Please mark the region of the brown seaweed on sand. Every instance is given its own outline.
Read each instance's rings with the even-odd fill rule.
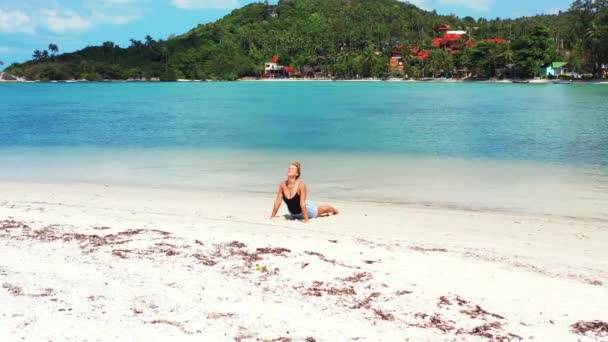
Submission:
[[[394,293],[398,296],[401,296],[406,294],[410,294],[414,292],[406,290],[405,290],[401,290]]]
[[[200,253],[196,253],[192,255],[195,259],[199,260],[203,265],[210,266],[214,266],[218,263],[206,255]]]
[[[452,305],[452,303],[444,296],[442,296],[439,298],[439,302],[437,304],[438,307],[441,307],[447,305]]]
[[[5,283],[1,286],[5,289],[12,295],[14,296],[18,296],[23,295],[23,290],[22,288],[8,283]]]
[[[426,248],[418,246],[409,246],[409,249],[416,251],[425,253],[428,252],[448,252],[448,250],[444,248]]]
[[[188,330],[184,327],[182,323],[173,321],[171,321],[164,319],[159,319],[148,322],[148,323],[153,324],[163,324],[172,326],[176,327],[182,331],[183,333],[191,335],[193,332]]]
[[[491,332],[494,330],[500,330],[502,329],[502,325],[498,322],[493,322],[489,323],[486,323],[480,326],[473,328],[468,334],[476,336],[486,337],[491,339],[495,337],[494,336]]]
[[[29,226],[25,224],[22,222],[15,221],[14,219],[10,218],[0,222],[0,229],[4,230],[13,229],[29,229]]]
[[[434,314],[432,317],[427,314],[421,313],[417,313],[413,316],[420,319],[422,319],[426,322],[423,323],[411,324],[411,326],[427,329],[432,328],[437,329],[445,333],[454,330],[453,321],[449,321],[443,320],[439,314]]]
[[[356,266],[350,266],[343,263],[339,262],[334,259],[328,259],[322,254],[317,252],[309,251],[305,251],[305,254],[313,256],[316,256],[321,260],[325,262],[330,263],[334,265],[338,265],[349,268],[360,269],[360,267]]]
[[[608,337],[608,323],[597,320],[592,321],[580,321],[571,325],[571,331],[576,334],[583,335],[592,335],[598,337]]]
[[[383,320],[392,321],[395,319],[394,315],[390,314],[391,313],[386,313],[379,309],[373,309],[374,313]]]
[[[119,257],[123,259],[127,259],[128,257],[128,253],[132,252],[130,250],[126,250],[122,249],[124,250],[112,250],[112,255]]]
[[[362,272],[364,273],[356,273],[346,278],[342,279],[343,280],[349,282],[357,283],[358,282],[363,282],[368,281],[372,279],[372,277],[371,273],[367,272]]]
[[[270,247],[267,247],[263,248],[257,248],[256,251],[257,254],[266,254],[279,255],[284,256],[283,253],[291,253],[291,250],[284,248],[279,247],[277,248]]]
[[[478,305],[475,305],[475,309],[469,310],[462,310],[461,313],[463,313],[467,315],[472,318],[476,318],[480,316],[485,319],[485,316],[491,316],[500,319],[504,319],[504,317],[500,315],[493,313],[491,313],[485,310]]]
[[[309,296],[313,296],[320,297],[324,294],[329,295],[355,295],[356,293],[353,287],[349,286],[340,288],[331,286],[324,286],[324,283],[319,281],[314,281],[311,286],[304,291],[304,295]]]
[[[14,296],[26,296],[35,298],[36,297],[47,297],[55,295],[56,291],[54,289],[50,288],[45,288],[40,291],[42,292],[36,293],[25,293],[23,289],[20,287],[12,284],[6,283],[2,283],[2,287],[7,290],[8,293]]]
[[[369,264],[379,263],[382,261],[380,260],[363,260],[364,263]]]
[[[358,303],[351,307],[353,309],[360,309],[362,308],[369,309],[372,301],[376,298],[380,296],[380,293],[376,292],[374,292]]]
[[[232,317],[236,314],[232,313],[216,312],[212,312],[207,315],[208,320],[209,319],[211,319],[228,318]]]
[[[475,327],[469,331],[464,331],[463,329],[459,329],[456,333],[456,335],[465,334],[473,336],[477,336],[487,338],[488,340],[500,342],[508,342],[516,340],[522,340],[524,339],[520,336],[512,333],[508,333],[507,336],[498,334],[498,332],[502,332],[502,324],[498,322],[493,322],[489,323],[486,323],[480,326]]]
[[[237,240],[233,241],[229,242],[231,243],[226,244],[227,247],[236,248],[243,248],[247,247],[247,245],[239,241],[235,241]]]

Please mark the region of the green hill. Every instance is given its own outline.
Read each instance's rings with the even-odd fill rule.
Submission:
[[[466,73],[494,77],[496,70],[510,66],[510,71],[526,77],[540,72],[541,65],[556,60],[568,61],[577,70],[594,73],[599,76],[601,62],[608,62],[608,4],[604,1],[576,0],[569,11],[555,15],[542,15],[511,20],[462,18],[422,10],[410,4],[393,0],[281,0],[276,6],[265,3],[255,3],[236,10],[216,22],[198,26],[187,33],[164,40],[155,40],[149,36],[142,41],[132,39],[129,47],[123,48],[109,41],[100,46],[90,46],[76,52],[54,55],[44,51],[35,51],[33,60],[7,68],[8,72],[31,79],[54,80],[87,78],[91,80],[159,77],[164,80],[185,79],[234,79],[246,76],[258,76],[263,70],[263,64],[276,54],[280,56],[280,64],[301,68],[315,69],[338,78],[379,77],[387,75],[389,58],[394,50],[402,47],[404,60],[407,65],[405,73],[412,76]],[[437,29],[443,24],[470,32],[466,39],[478,43],[453,54],[432,47],[431,40],[439,36]],[[412,57],[409,51],[412,46],[430,50],[430,56],[423,61]],[[497,44],[482,42],[489,38],[504,38],[510,40],[509,44]]]

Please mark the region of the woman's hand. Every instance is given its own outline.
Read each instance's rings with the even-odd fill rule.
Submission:
[[[307,189],[306,185],[302,182],[301,182],[299,187],[300,191],[300,207],[302,211],[303,221],[305,223],[309,222],[308,211],[306,205],[307,193]]]
[[[282,196],[283,192],[282,187],[283,183],[281,182],[279,185],[276,198],[275,197],[275,201],[273,205],[273,209],[271,215],[270,214],[270,219],[272,219],[277,216],[276,215],[281,205],[282,201]]]

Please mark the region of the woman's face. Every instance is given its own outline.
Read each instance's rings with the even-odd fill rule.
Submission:
[[[287,176],[290,177],[297,177],[299,176],[297,167],[294,165],[289,165],[289,166],[287,170]]]

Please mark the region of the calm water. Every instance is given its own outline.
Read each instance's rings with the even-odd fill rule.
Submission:
[[[608,86],[598,85],[429,84],[378,83],[180,83],[146,84],[121,83],[115,84],[0,84],[0,147],[88,146],[92,147],[145,148],[181,147],[206,149],[211,148],[348,152],[381,152],[420,156],[440,156],[505,160],[525,160],[608,166]]]
[[[0,84],[0,180],[103,182],[179,187],[191,189],[241,191],[271,194],[284,174],[286,164],[295,158],[302,162],[313,198],[407,203],[453,207],[494,209],[608,219],[608,85],[555,85],[307,82],[303,83],[284,82],[244,83],[162,83]]]

